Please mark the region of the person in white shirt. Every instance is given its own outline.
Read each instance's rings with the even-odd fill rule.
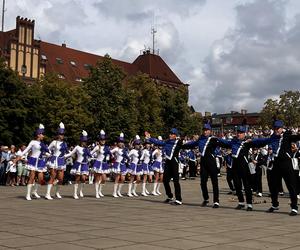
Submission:
[[[99,144],[95,146],[93,150],[91,151],[91,155],[96,157],[93,167],[95,178],[95,184],[96,198],[99,199],[99,198],[104,196],[102,192],[103,185],[105,184],[106,180],[106,176],[110,171],[108,162],[110,158],[110,150],[109,146],[105,145],[106,137],[105,138],[105,133],[102,129],[98,138],[99,140]]]
[[[112,170],[115,174],[115,181],[114,186],[113,197],[117,198],[118,197],[123,197],[122,192],[121,194],[121,189],[123,185],[127,171],[125,160],[127,158],[125,145],[124,144],[124,135],[122,132],[119,137],[118,140],[117,146],[112,149],[111,152],[115,159],[115,161],[113,165]]]
[[[44,176],[44,172],[47,171],[45,154],[49,153],[48,147],[43,143],[44,135],[44,127],[41,123],[38,128],[35,132],[35,139],[30,142],[24,151],[22,151],[16,161],[21,160],[23,156],[24,156],[30,152],[31,154],[27,158],[27,164],[26,168],[30,171],[29,176],[29,180],[27,185],[27,189],[26,200],[31,200],[31,194],[32,188],[35,180],[36,172],[38,176],[38,183],[35,183],[33,193],[34,197],[38,199],[41,198],[38,193],[38,188],[43,182]]]
[[[78,194],[78,188],[80,183],[80,186],[79,195],[82,199],[84,197],[83,190],[84,185],[86,181],[87,177],[89,173],[89,158],[91,158],[90,150],[89,150],[87,146],[88,136],[87,132],[83,129],[81,137],[80,135],[80,145],[78,145],[69,153],[65,155],[65,159],[71,156],[76,155],[76,160],[75,160],[71,170],[71,174],[75,175],[74,193],[73,198],[75,199],[79,199]]]
[[[150,143],[147,139],[145,142],[145,147],[142,152],[141,158],[140,159],[142,163],[141,166],[143,174],[142,192],[142,196],[148,196],[149,193],[147,189],[146,190],[147,177],[149,177],[149,182],[152,182],[152,177],[154,173],[151,165],[150,164],[151,155],[150,150]]]
[[[51,196],[51,190],[55,182],[56,182],[55,188],[56,187],[55,195],[58,199],[62,198],[59,192],[60,186],[62,185],[64,176],[64,172],[66,169],[66,164],[64,156],[68,151],[68,148],[66,143],[64,140],[65,127],[63,123],[61,122],[58,129],[57,134],[57,138],[50,143],[49,147],[48,147],[51,153],[51,156],[48,161],[47,164],[50,170],[50,179],[47,186],[47,192],[45,196],[45,198],[49,200],[54,200]],[[56,181],[57,178],[57,183]]]
[[[133,143],[134,148],[130,150],[128,156],[130,160],[129,173],[131,174],[130,181],[128,187],[128,191],[127,195],[130,197],[134,196],[138,196],[136,192],[137,185],[139,184],[141,179],[141,174],[142,176],[143,172],[141,168],[141,164],[139,164],[139,162],[141,154],[140,148],[141,144],[140,138],[137,134]]]
[[[160,186],[163,181],[163,175],[164,171],[163,166],[163,157],[162,148],[161,146],[157,146],[155,150],[152,153],[152,157],[154,160],[152,167],[153,169],[155,178],[153,188],[152,195],[158,196],[156,195],[161,195],[160,190]],[[162,138],[160,135],[157,139],[162,140]]]

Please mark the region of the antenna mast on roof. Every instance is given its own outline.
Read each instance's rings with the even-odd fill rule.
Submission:
[[[4,21],[5,7],[5,0],[3,0],[2,13],[2,32],[4,32]]]
[[[155,54],[155,35],[157,32],[157,30],[153,27],[152,27],[151,31],[152,37],[152,41],[153,39],[152,44],[152,53]]]

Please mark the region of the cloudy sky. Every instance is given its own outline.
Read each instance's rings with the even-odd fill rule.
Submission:
[[[250,111],[260,111],[266,98],[276,98],[285,90],[300,90],[300,0],[294,0],[146,0],[15,0],[6,2],[6,13],[5,30],[15,28],[15,17],[18,15],[36,20],[35,38],[58,44],[65,42],[70,47],[102,55],[109,53],[113,58],[132,62],[139,54],[142,49],[152,45],[151,29],[152,25],[157,29],[156,46],[160,50],[160,54],[184,83],[190,84],[190,92],[189,103],[194,106],[196,110],[202,112],[207,111],[220,113],[243,109]]]

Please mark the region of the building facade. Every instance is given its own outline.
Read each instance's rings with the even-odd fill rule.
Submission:
[[[102,61],[105,57],[70,48],[68,48],[66,44],[58,45],[39,40],[34,39],[34,33],[35,21],[19,17],[16,18],[16,28],[6,32],[0,32],[0,36],[1,54],[5,59],[8,66],[15,71],[27,81],[33,82],[42,77],[47,73],[54,73],[61,79],[73,83],[78,83],[82,82],[84,78],[88,77],[89,73],[90,67],[95,65],[98,61]],[[135,61],[131,63],[113,59],[112,62],[116,65],[120,66],[129,77],[140,72],[147,74],[158,84],[164,85],[176,89],[184,86],[188,95],[188,84],[183,83],[158,54],[152,54],[150,50],[146,50],[137,57]]]
[[[235,131],[237,127],[241,125],[245,125],[247,127],[255,127],[259,126],[259,121],[261,114],[259,113],[249,113],[248,114],[246,110],[241,110],[241,112],[233,111],[229,113],[221,114],[213,114],[209,116],[210,121],[211,119],[212,129],[217,133],[223,133],[228,130],[232,130]]]

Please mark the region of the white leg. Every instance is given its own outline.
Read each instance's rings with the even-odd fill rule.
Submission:
[[[157,196],[158,196],[157,192],[156,191],[158,183],[155,182],[153,185],[153,188],[152,195]]]
[[[121,192],[121,188],[122,190],[123,183],[120,183],[118,187],[118,189],[117,193],[119,197],[123,197],[122,193]]]
[[[128,193],[127,194],[129,197],[133,197],[132,192],[132,183],[129,183],[128,186]]]
[[[101,184],[100,182],[99,187],[99,193],[100,197],[104,197],[104,193],[103,195],[102,191],[104,184]]]
[[[118,183],[115,183],[114,186],[113,197],[117,198],[118,197],[117,192],[118,187]]]
[[[28,183],[27,188],[26,200],[31,200],[31,192],[33,184],[29,184]]]
[[[75,185],[74,183],[74,196],[73,194],[74,199],[79,199],[78,194],[77,196],[78,190],[78,186],[80,185],[76,183]]]
[[[132,194],[137,197],[139,195],[136,193],[137,183],[134,183],[133,186]]]
[[[45,197],[45,199],[49,200],[53,200],[53,198],[51,196],[51,190],[53,186],[53,184],[48,184],[47,187],[47,191]]]
[[[95,185],[96,197],[98,200],[100,198],[99,191],[99,182],[95,182]]]
[[[142,196],[148,196],[146,192],[146,183],[142,183],[142,194],[141,192]]]
[[[86,183],[80,183],[80,190],[79,195],[80,197],[84,197],[83,190],[84,184]]]
[[[59,192],[60,190],[60,185],[56,184],[55,187],[56,191],[55,194],[58,199],[61,199],[62,197]]]
[[[41,198],[38,194],[37,191],[38,193],[38,189],[40,185],[40,184],[35,183],[34,187],[33,194],[35,197],[36,198],[38,199]]]

